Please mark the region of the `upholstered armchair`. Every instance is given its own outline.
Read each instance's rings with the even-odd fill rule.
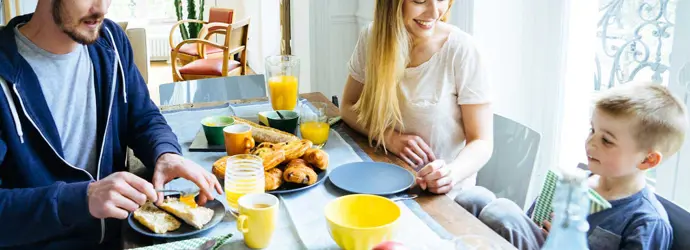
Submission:
[[[211,23],[217,23],[230,24],[233,22],[234,10],[214,7],[209,10],[209,20],[207,23],[206,21],[190,19],[178,21],[171,29],[169,37],[169,41],[171,49],[171,53],[176,52],[178,56],[176,60],[182,65],[185,65],[195,60],[202,58],[219,58],[223,56],[223,51],[219,48],[212,46],[205,46],[199,43],[196,44],[188,43],[178,48],[174,42],[174,37],[180,26],[180,25],[192,23],[197,23],[206,26]],[[207,33],[213,33],[224,27],[210,27],[212,28],[202,29],[198,37],[191,38],[208,38]],[[215,32],[218,34],[222,34],[222,32]]]
[[[250,22],[250,18],[245,19],[231,24],[219,23],[212,23],[206,24],[202,30],[202,34],[208,34],[202,39],[188,39],[178,44],[172,52],[172,68],[174,81],[192,80],[218,77],[247,75],[247,50],[248,33]],[[202,45],[201,48],[200,58],[180,67],[177,62],[179,61],[179,49],[187,44],[191,44],[195,46]],[[205,47],[213,47],[221,51],[221,57],[206,58],[206,54],[204,53]],[[225,35],[223,44],[216,43],[207,39],[215,33]],[[235,55],[239,55],[239,61],[235,60]]]
[[[139,70],[145,82],[148,83],[149,81],[150,57],[150,52],[146,29],[144,23],[133,21],[128,22],[118,22],[125,32],[129,40],[133,50],[134,60],[135,64]]]

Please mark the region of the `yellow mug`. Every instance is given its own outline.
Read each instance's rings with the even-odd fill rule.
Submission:
[[[255,147],[255,142],[252,136],[251,126],[244,124],[234,124],[229,126],[228,126],[223,129],[225,144],[226,151],[228,156],[231,156],[241,154],[248,154],[251,149]]]
[[[237,219],[237,228],[244,236],[245,244],[250,248],[265,248],[269,245],[276,226],[279,208],[279,202],[278,198],[270,194],[264,193],[245,194],[238,200],[239,208],[239,215]]]

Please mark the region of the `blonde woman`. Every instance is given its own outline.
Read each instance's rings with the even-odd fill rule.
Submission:
[[[376,0],[374,22],[361,31],[356,47],[349,64],[350,73],[343,94],[342,117],[347,124],[368,137],[371,143],[395,154],[412,166],[419,169],[417,181],[422,188],[434,193],[445,194],[458,187],[474,186],[477,172],[488,160],[492,152],[493,113],[490,106],[489,85],[481,57],[470,35],[444,22],[453,0]]]

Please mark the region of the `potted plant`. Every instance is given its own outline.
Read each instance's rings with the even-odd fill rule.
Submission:
[[[203,20],[205,0],[187,0],[186,2],[187,18],[185,19]],[[182,38],[185,40],[192,38],[197,38],[201,30],[203,25],[199,23],[188,23],[187,25],[183,24],[179,26]],[[178,21],[183,20],[184,16],[184,11],[182,0],[174,0],[175,9],[177,18]]]

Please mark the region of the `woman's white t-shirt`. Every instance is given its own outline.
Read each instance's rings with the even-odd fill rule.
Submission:
[[[465,145],[465,136],[460,105],[467,104],[484,104],[490,102],[490,85],[481,56],[471,36],[458,28],[453,26],[448,38],[439,51],[434,54],[430,59],[417,67],[409,68],[405,70],[403,79],[399,86],[402,96],[399,101],[403,122],[403,128],[395,128],[404,133],[420,136],[432,149],[437,159],[442,159],[448,163],[453,162],[459,153]],[[364,84],[367,41],[367,37],[371,29],[371,24],[361,30],[355,49],[349,63],[349,72],[353,79]],[[476,185],[476,174],[456,185],[456,189]]]

